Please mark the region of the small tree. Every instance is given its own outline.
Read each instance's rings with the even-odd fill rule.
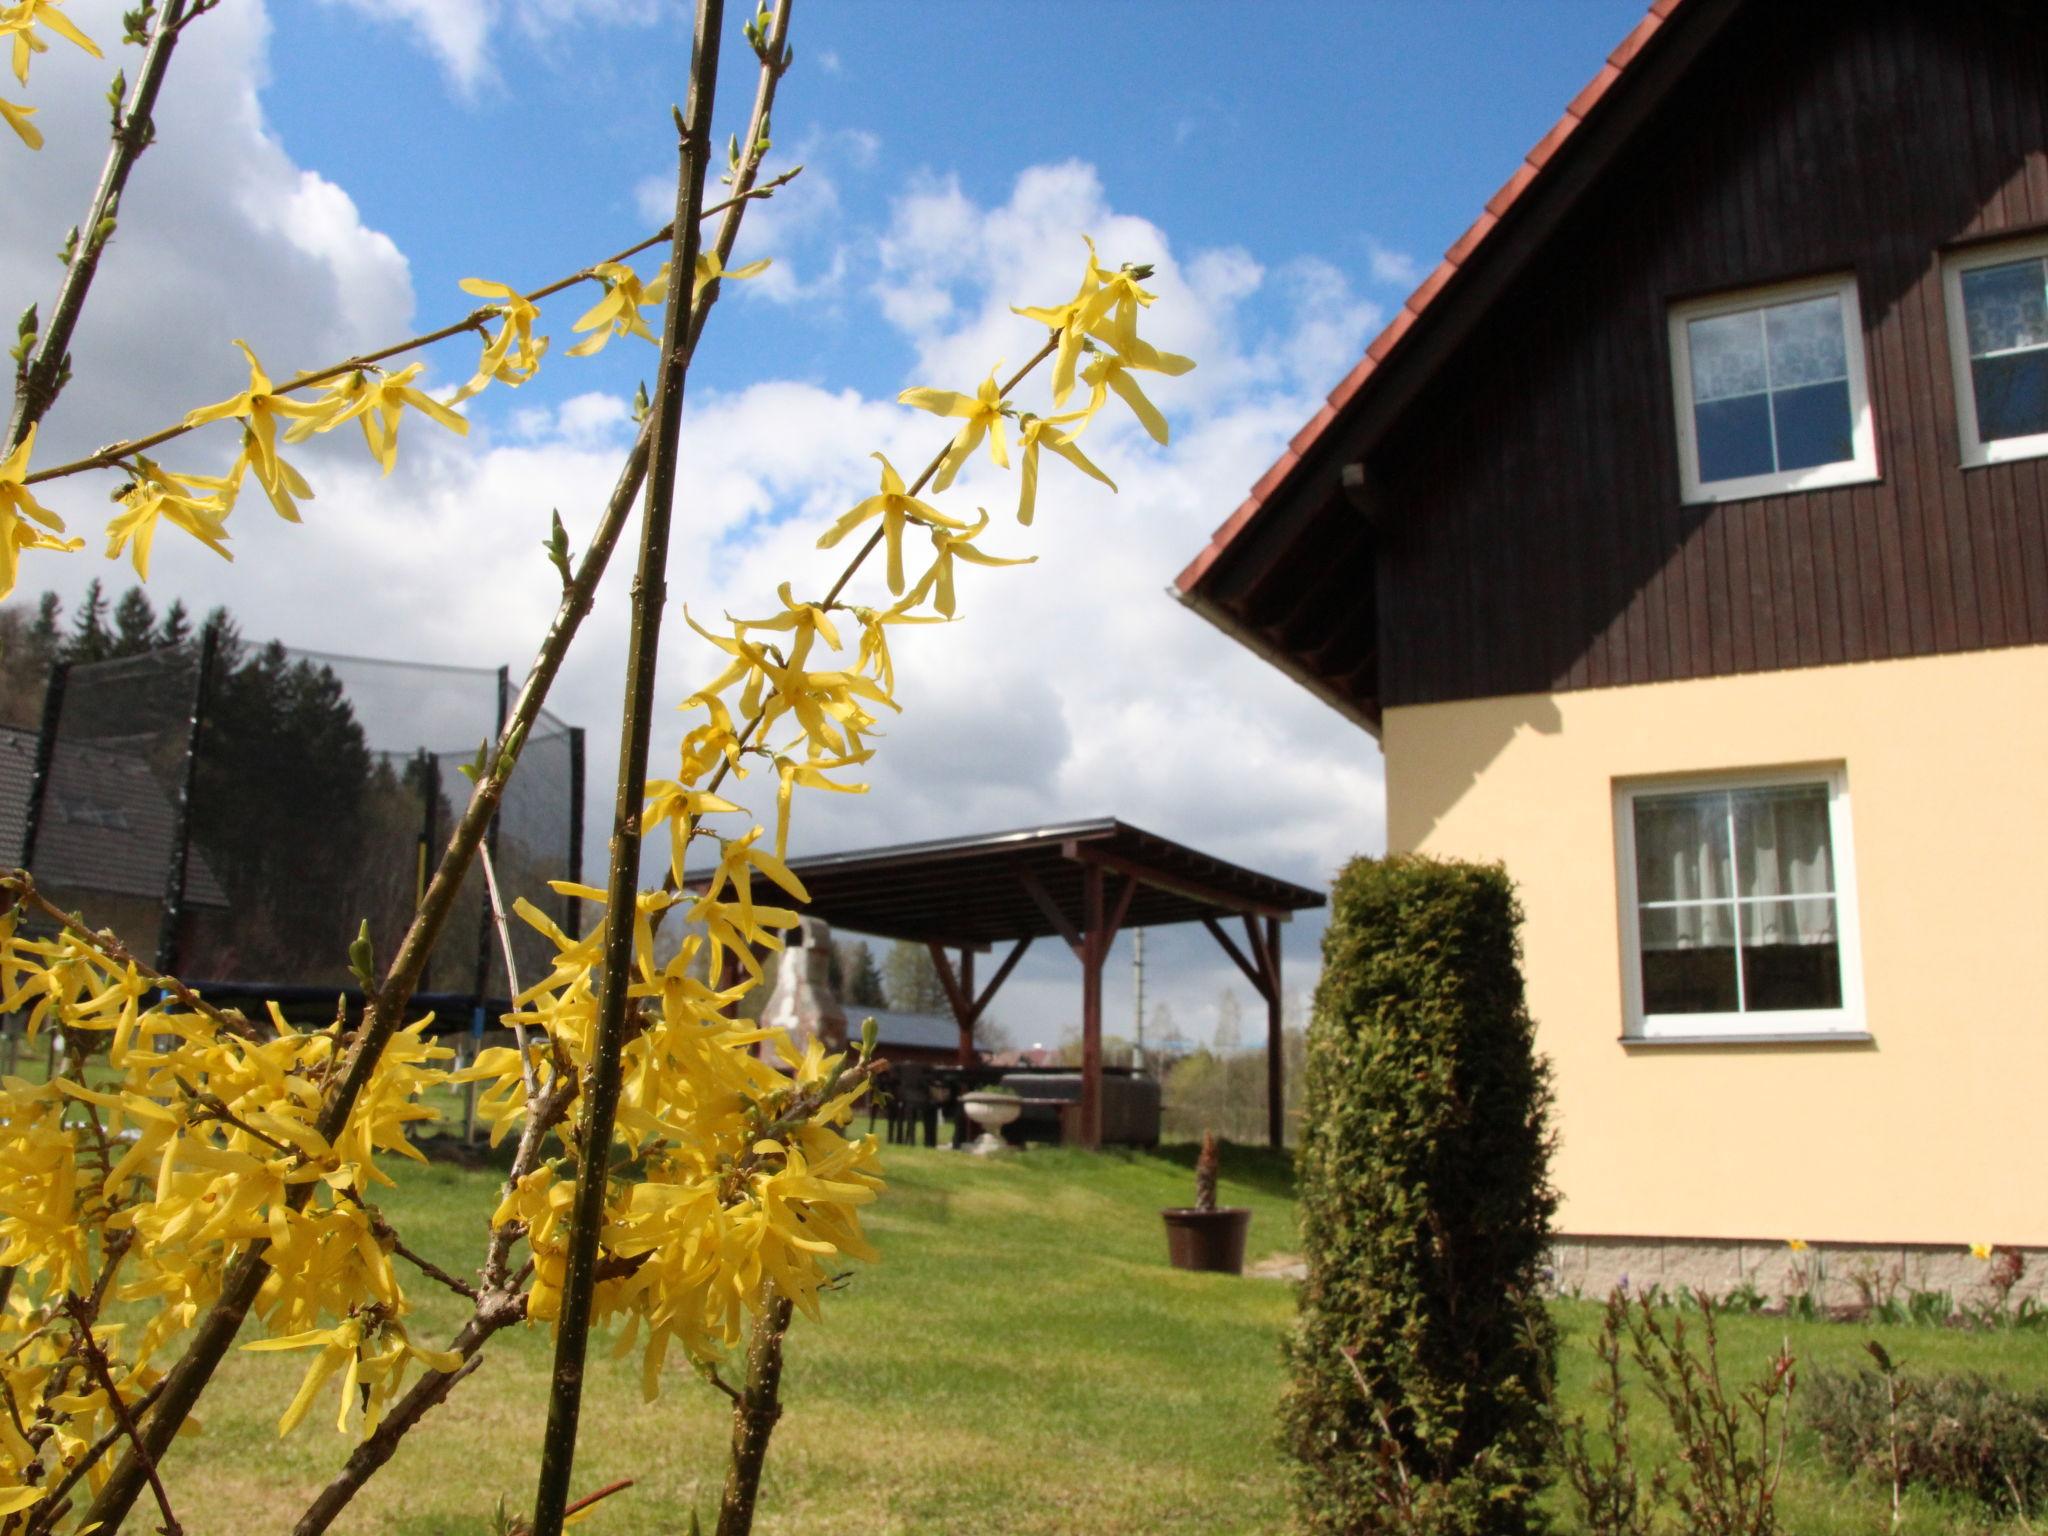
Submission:
[[[1214,1033],[1214,1044],[1218,1054],[1227,1054],[1241,1049],[1243,1043],[1242,1006],[1234,992],[1227,988],[1219,993],[1217,1003],[1217,1020]]]
[[[1293,1380],[1282,1410],[1284,1439],[1298,1463],[1303,1524],[1313,1532],[1524,1533],[1544,1526],[1534,1498],[1545,1480],[1540,1411],[1553,1368],[1554,1334],[1536,1293],[1555,1197],[1549,1183],[1548,1067],[1536,1056],[1518,963],[1519,908],[1502,868],[1403,857],[1354,861],[1337,878],[1307,1054],[1305,1136],[1298,1163],[1308,1277],[1289,1354]]]
[[[895,941],[891,946],[883,965],[884,988],[889,1008],[909,1013],[950,1015],[950,1004],[927,947],[923,944]]]
[[[850,1007],[887,1008],[888,1000],[871,947],[864,940],[842,941],[835,948],[841,1001]]]

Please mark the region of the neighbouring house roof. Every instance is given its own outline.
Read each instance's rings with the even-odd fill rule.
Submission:
[[[871,1016],[877,1021],[877,1050],[885,1056],[891,1048],[921,1048],[953,1053],[959,1047],[960,1029],[952,1017],[869,1008],[841,1003],[849,1019],[849,1034],[857,1039],[862,1021]]]
[[[0,858],[9,867],[19,866],[33,779],[36,732],[0,725]]]
[[[1369,636],[1348,637],[1248,618],[1240,599],[1248,559],[1283,559],[1289,522],[1335,498],[1363,502],[1363,475],[1355,461],[1388,425],[1585,190],[1587,185],[1738,7],[1740,0],[1656,0],[1642,18],[1373,341],[1363,357],[1174,582],[1179,599],[1376,733],[1379,713],[1375,646]],[[1322,571],[1304,567],[1297,580],[1309,586]],[[1371,598],[1356,591],[1346,594],[1354,608]]]
[[[51,781],[38,830],[34,874],[68,900],[80,901],[95,893],[154,901],[163,899],[175,830],[175,808],[143,754],[111,747],[59,740],[53,756]],[[0,848],[9,864],[20,862],[36,758],[37,731],[0,725]],[[186,898],[190,905],[225,909],[228,899],[201,852],[193,847],[187,865]]]

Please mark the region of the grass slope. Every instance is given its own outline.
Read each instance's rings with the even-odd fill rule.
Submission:
[[[1285,1471],[1272,1444],[1272,1409],[1281,1387],[1279,1341],[1292,1313],[1291,1288],[1279,1282],[1177,1273],[1166,1266],[1158,1207],[1191,1202],[1191,1152],[1093,1157],[1050,1149],[1000,1161],[892,1147],[886,1160],[891,1186],[869,1223],[885,1262],[860,1269],[818,1326],[800,1320],[791,1338],[783,1420],[769,1457],[759,1532],[933,1533],[996,1527],[1015,1533],[1271,1532],[1285,1525]],[[499,1494],[516,1510],[531,1496],[549,1363],[549,1337],[536,1329],[499,1337],[490,1358],[359,1499],[344,1530],[410,1533],[484,1532]],[[274,1431],[306,1357],[238,1354],[205,1406],[206,1430],[168,1458],[166,1473],[181,1519],[208,1530],[279,1530],[343,1459],[349,1444],[332,1431],[333,1392],[288,1441]],[[708,1516],[722,1478],[728,1418],[722,1396],[673,1369],[657,1403],[640,1401],[637,1357],[593,1366],[577,1475],[578,1493],[626,1476],[638,1481],[581,1527],[608,1536],[681,1532],[691,1500]],[[439,1166],[415,1170],[386,1208],[411,1245],[457,1272],[475,1265],[482,1219],[496,1198],[492,1176]],[[1296,1245],[1284,1162],[1235,1149],[1227,1160],[1221,1200],[1254,1207],[1251,1258]],[[417,1338],[438,1342],[459,1317],[455,1299],[407,1279],[423,1315]]]
[[[1183,1274],[1166,1267],[1158,1208],[1192,1198],[1192,1147],[1147,1156],[1040,1151],[992,1162],[923,1149],[889,1148],[890,1189],[869,1223],[885,1262],[859,1270],[818,1326],[799,1320],[790,1348],[785,1417],[770,1453],[759,1532],[910,1536],[996,1528],[1020,1536],[1276,1533],[1288,1529],[1287,1470],[1273,1443],[1273,1409],[1283,1384],[1278,1345],[1293,1313],[1291,1287],[1272,1281]],[[482,1535],[500,1494],[516,1510],[531,1498],[550,1357],[546,1332],[502,1334],[489,1359],[358,1501],[342,1530],[420,1536]],[[349,1443],[333,1432],[334,1388],[288,1441],[274,1430],[307,1358],[237,1354],[204,1406],[206,1429],[167,1460],[167,1482],[190,1530],[282,1531],[345,1456]],[[681,1536],[691,1504],[708,1516],[723,1475],[728,1417],[722,1397],[673,1367],[657,1403],[640,1401],[637,1358],[593,1361],[576,1492],[628,1476],[638,1481],[578,1527],[597,1536]],[[2048,1379],[2048,1336],[1804,1324],[1741,1316],[1723,1322],[1723,1359],[1730,1379],[1751,1380],[1788,1332],[1802,1367],[1857,1368],[1865,1337],[1880,1337],[1908,1372],[1963,1368],[2035,1383]],[[440,1166],[414,1170],[388,1210],[411,1244],[458,1273],[475,1265],[483,1219],[496,1198],[495,1175]],[[1861,1536],[1888,1530],[1887,1494],[1875,1484],[1845,1484],[1821,1465],[1811,1435],[1796,1433],[1780,1506],[1790,1536]],[[1235,1147],[1226,1153],[1222,1201],[1254,1207],[1250,1258],[1297,1247],[1286,1162]],[[1598,1416],[1590,1390],[1597,1305],[1558,1303],[1565,1344],[1561,1385],[1566,1410]],[[2025,1530],[1916,1493],[1908,1495],[1903,1536]],[[420,1307],[419,1339],[439,1343],[457,1323],[460,1305],[425,1281],[409,1282]],[[1657,1405],[1638,1399],[1633,1420],[1641,1465],[1675,1452]]]

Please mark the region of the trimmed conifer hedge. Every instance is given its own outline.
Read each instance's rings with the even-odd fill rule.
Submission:
[[[1352,861],[1337,878],[1308,1044],[1299,1186],[1308,1276],[1288,1354],[1293,1379],[1282,1409],[1283,1438],[1299,1465],[1299,1503],[1307,1530],[1516,1536],[1545,1527],[1535,1499],[1545,1480],[1542,1421],[1556,1343],[1540,1294],[1555,1196],[1548,1179],[1550,1076],[1535,1050],[1519,966],[1519,906],[1503,868],[1404,856]]]

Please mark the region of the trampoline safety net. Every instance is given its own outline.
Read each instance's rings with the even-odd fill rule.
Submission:
[[[461,770],[498,731],[512,700],[504,671],[336,656],[245,642],[228,633],[122,659],[60,668],[52,677],[21,819],[21,858],[52,899],[117,932],[134,952],[215,995],[273,996],[331,1014],[336,991],[353,986],[347,950],[366,920],[380,965],[395,953],[471,787]],[[580,878],[583,733],[543,710],[524,745],[489,839],[522,986],[542,976],[554,946],[511,912],[521,897],[567,928],[578,924],[577,903],[548,889],[548,881]],[[513,992],[478,864],[471,865],[418,990],[443,1027],[467,1027],[476,1004],[497,1012]]]

